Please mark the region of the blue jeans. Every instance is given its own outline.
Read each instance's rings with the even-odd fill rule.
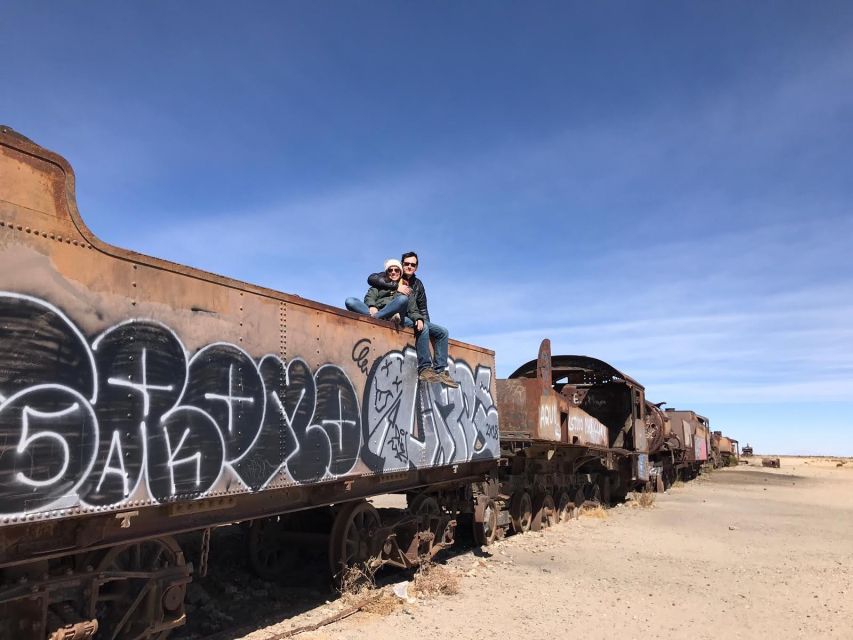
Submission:
[[[419,333],[416,331],[416,348],[418,360],[418,373],[431,367],[437,372],[442,373],[447,367],[448,363],[447,359],[448,355],[448,330],[442,326],[429,322],[425,322],[424,330]],[[432,338],[435,344],[434,349],[435,354],[434,360],[430,352],[430,342]]]
[[[387,305],[380,309],[374,317],[378,319],[386,319],[398,313],[403,317],[407,311],[408,303],[408,296],[404,295],[396,295]],[[351,297],[346,299],[345,305],[348,310],[365,315],[369,315],[369,308],[363,301],[357,298]]]

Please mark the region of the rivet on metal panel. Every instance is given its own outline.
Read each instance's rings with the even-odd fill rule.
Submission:
[[[25,231],[28,233],[31,233],[31,229],[30,227],[26,227]]]

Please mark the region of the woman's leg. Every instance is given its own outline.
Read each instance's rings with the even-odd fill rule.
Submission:
[[[408,296],[404,295],[398,295],[391,300],[386,306],[379,310],[375,317],[378,319],[386,319],[398,313],[402,316],[405,315],[408,305]]]
[[[352,297],[346,299],[345,306],[348,310],[365,315],[369,315],[369,309],[365,303],[360,299]]]

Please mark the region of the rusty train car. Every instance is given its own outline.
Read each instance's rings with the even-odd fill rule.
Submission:
[[[723,435],[722,431],[714,431],[711,435],[714,467],[717,468],[739,464],[740,453],[738,441],[732,438]],[[744,453],[748,449],[745,446]]]
[[[696,477],[704,466],[712,460],[711,441],[711,433],[708,419],[690,410],[662,409],[661,404],[649,408],[649,420],[647,424],[649,436],[654,445],[650,450],[652,485],[659,490],[668,488],[677,480],[688,480]]]
[[[412,331],[341,309],[110,246],[93,236],[76,208],[73,171],[64,159],[5,127],[0,129],[0,639],[164,638],[185,621],[184,594],[194,571],[205,575],[211,529],[240,522],[248,527],[248,556],[253,569],[269,579],[282,575],[300,544],[319,544],[327,551],[331,574],[357,563],[410,567],[452,544],[460,522],[470,526],[478,543],[487,544],[500,534],[541,528],[571,516],[586,502],[607,503],[647,486],[665,451],[679,465],[691,460],[668,413],[646,401],[644,386],[605,362],[585,356],[551,355],[549,341],[543,341],[538,355],[504,380],[496,380],[494,351],[458,341],[450,342],[450,372],[460,388],[418,383]],[[366,499],[389,492],[407,496],[407,509],[378,510]]]
[[[525,363],[506,379],[497,381],[497,396],[501,425],[501,448],[502,462],[496,483],[498,501],[489,503],[489,511],[497,516],[497,525],[510,525],[514,532],[535,530],[566,518],[587,501],[606,503],[623,499],[630,490],[644,486],[649,480],[648,448],[646,443],[644,387],[603,361],[586,356],[551,354],[550,340],[542,341],[537,359]],[[486,522],[486,530],[480,540],[488,543],[496,530]]]
[[[654,405],[647,403],[647,430],[651,471],[651,486],[657,490],[664,490],[677,480],[688,480],[697,476],[703,469],[716,468],[737,464],[738,457],[736,441],[723,435],[721,431],[712,431],[709,419],[690,410],[666,409],[661,408],[662,403]]]
[[[175,535],[238,521],[253,521],[253,565],[274,572],[284,536],[281,514],[334,504],[326,534],[333,569],[375,556],[404,567],[452,542],[457,514],[473,511],[472,487],[494,469],[499,450],[493,351],[452,340],[450,371],[460,388],[418,384],[412,335],[372,318],[113,247],[97,239],[84,224],[75,205],[74,174],[64,159],[6,128],[0,130],[0,528],[0,638],[86,638],[91,636],[113,638],[159,638],[184,622],[183,600],[191,569]],[[386,523],[364,497],[394,492],[422,495],[404,518]]]

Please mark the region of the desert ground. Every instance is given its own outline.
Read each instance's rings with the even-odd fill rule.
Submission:
[[[295,635],[302,640],[383,640],[424,637],[484,638],[501,637],[669,638],[676,634],[698,638],[853,638],[853,461],[831,458],[782,458],[780,469],[761,468],[758,455],[748,465],[718,470],[658,495],[649,508],[632,501],[606,511],[593,511],[543,532],[508,537],[485,549],[465,549],[440,559],[432,584],[455,594],[423,596],[412,582],[395,587],[405,598],[392,595],[392,586],[379,587],[379,592],[334,599],[321,582],[298,578],[298,584],[272,585],[239,575],[219,596],[209,580],[195,586],[193,623],[177,637],[225,640],[273,640],[292,630],[320,624],[320,628]],[[367,609],[325,625],[335,614],[346,613],[365,598],[374,598]],[[412,580],[412,574],[397,572],[384,577],[385,584]]]

